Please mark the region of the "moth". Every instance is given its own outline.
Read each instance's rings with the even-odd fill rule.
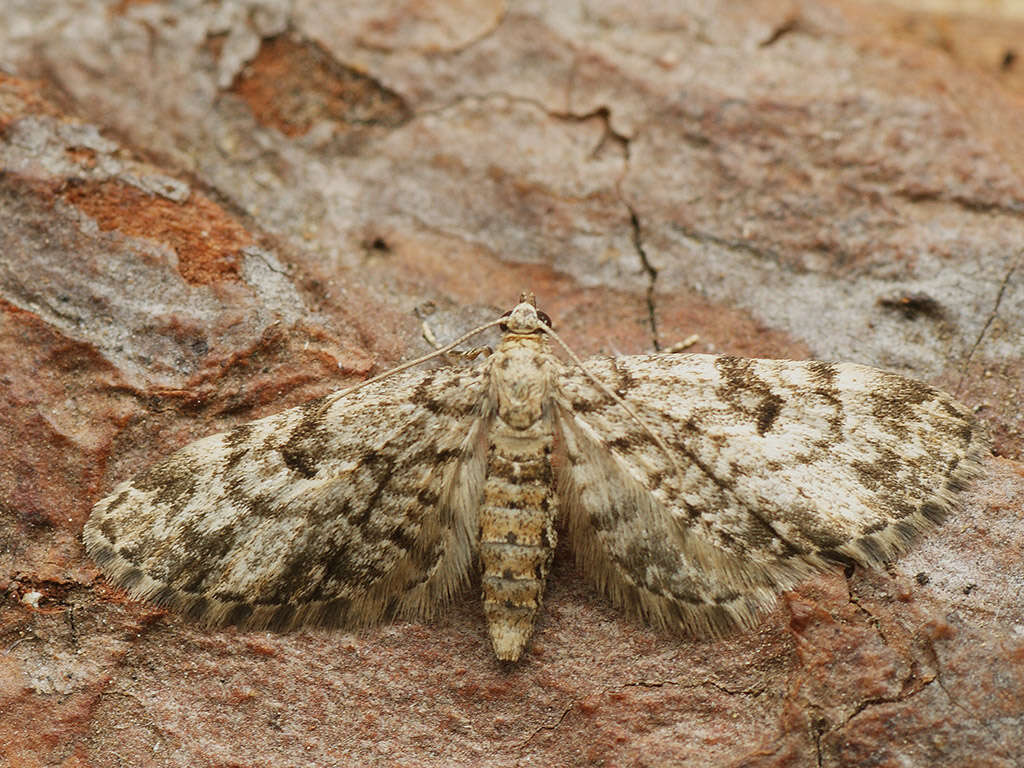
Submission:
[[[842,564],[876,565],[903,551],[915,535],[941,522],[979,471],[986,441],[971,412],[949,395],[916,381],[862,365],[695,354],[648,354],[580,360],[565,347],[569,363],[553,354],[551,340],[562,344],[547,317],[526,293],[512,310],[435,353],[440,354],[496,323],[505,331],[499,347],[474,365],[410,371],[422,358],[357,386],[189,444],[126,482],[96,504],[84,530],[84,546],[110,580],[136,597],[169,607],[213,626],[286,629],[313,624],[355,629],[389,619],[429,618],[477,575],[493,652],[502,662],[519,660],[534,629],[559,532],[566,533],[582,572],[616,605],[658,627],[702,638],[753,627],[782,591],[809,574]]]

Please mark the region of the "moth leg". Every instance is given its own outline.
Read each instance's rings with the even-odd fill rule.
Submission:
[[[691,347],[700,341],[700,336],[697,334],[692,334],[681,341],[675,343],[660,351],[667,354],[673,354],[682,352]]]
[[[493,353],[493,349],[489,346],[480,346],[462,351],[451,351],[446,353],[446,357],[462,361],[472,361],[479,357],[488,357]],[[423,339],[429,344],[436,349],[440,349],[443,345],[440,344],[432,330],[426,321],[423,321],[421,327]]]
[[[487,357],[493,354],[493,349],[489,346],[479,346],[463,351],[458,351],[449,353],[464,360],[473,360],[479,357]]]

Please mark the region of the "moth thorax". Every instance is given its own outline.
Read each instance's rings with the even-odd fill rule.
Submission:
[[[503,661],[517,661],[531,635],[539,609],[556,542],[554,523],[557,510],[553,486],[550,458],[553,439],[549,419],[541,419],[525,430],[514,429],[498,419],[489,437],[488,464],[483,503],[479,513],[483,603],[489,631],[496,656]]]
[[[546,337],[511,335],[506,338],[495,352],[491,361],[492,390],[498,415],[508,425],[519,431],[528,430],[536,422],[545,417],[550,399],[549,384],[552,373],[550,366],[551,358]]]

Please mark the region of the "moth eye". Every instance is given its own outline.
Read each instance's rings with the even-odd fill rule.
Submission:
[[[508,332],[508,324],[503,322],[499,324],[499,329],[503,332]],[[511,310],[510,310],[503,313],[500,317],[505,319],[511,315]]]
[[[542,311],[538,310],[537,315],[541,322],[549,328],[553,330],[553,324],[550,318],[547,314]]]

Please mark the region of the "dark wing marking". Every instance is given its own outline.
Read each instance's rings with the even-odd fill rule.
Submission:
[[[978,471],[987,443],[969,411],[950,396],[918,382],[860,365],[764,360],[688,354],[637,356],[586,361],[587,368],[635,409],[646,426],[639,424],[581,372],[568,369],[562,378],[559,413],[567,450],[576,442],[560,481],[572,496],[567,508],[570,526],[583,540],[583,560],[616,562],[619,581],[605,587],[611,594],[671,572],[671,551],[675,551],[680,575],[708,584],[696,591],[705,605],[751,589],[752,609],[768,605],[760,591],[787,587],[809,570],[823,568],[835,561],[875,564],[901,552],[915,534],[940,522]],[[588,472],[572,469],[573,461],[596,462],[589,454],[602,451],[603,471],[634,484],[628,505],[588,490]],[[631,545],[664,563],[658,574],[621,552],[629,529],[640,539]],[[747,607],[714,613],[724,618],[708,620],[713,628],[749,624]],[[657,617],[669,609],[644,607],[657,621],[689,628],[693,620],[666,622]],[[694,597],[683,591],[675,596],[681,602]],[[593,574],[597,579],[612,580],[609,574]]]
[[[167,605],[213,625],[232,623],[255,628],[288,628],[308,624],[358,626],[395,616],[429,615],[463,583],[476,546],[476,515],[482,492],[486,458],[485,432],[489,417],[485,372],[479,367],[398,374],[343,396],[342,392],[190,444],[119,487],[96,505],[83,533],[88,552],[113,582],[141,598]]]

